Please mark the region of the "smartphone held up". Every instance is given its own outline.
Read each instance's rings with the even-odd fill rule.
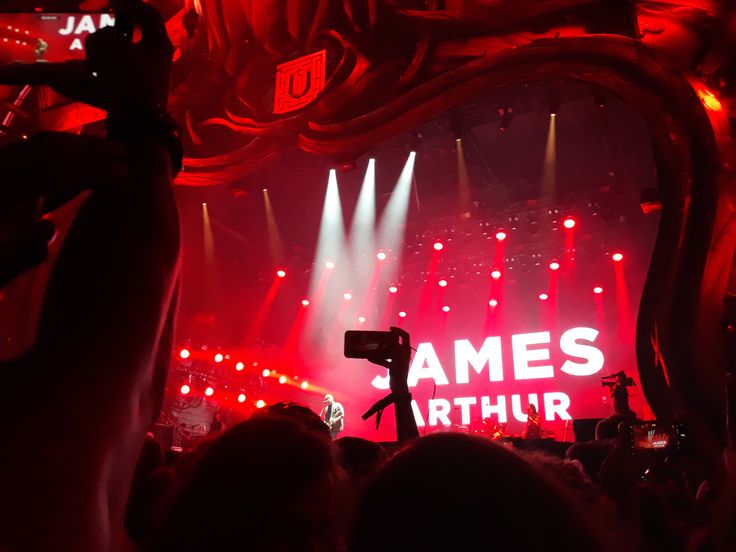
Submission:
[[[367,359],[372,357],[377,358],[388,359],[392,358],[396,355],[401,344],[399,335],[391,331],[371,331],[349,330],[345,332],[344,345],[344,354],[346,358]]]

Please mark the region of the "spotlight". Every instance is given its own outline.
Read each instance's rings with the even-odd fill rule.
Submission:
[[[619,252],[617,252],[612,255],[612,260],[616,262],[619,262],[623,260],[623,255]]]
[[[491,272],[491,277],[496,280],[500,279],[500,278],[502,274],[500,270],[496,269]]]
[[[183,384],[180,388],[180,392],[182,395],[186,395],[190,393],[191,389],[189,385],[187,384]]]
[[[496,239],[499,241],[503,241],[506,239],[507,235],[504,230],[499,230],[495,235]]]
[[[576,223],[576,221],[571,217],[566,217],[563,222],[563,226],[567,229],[571,229],[575,227]]]
[[[560,100],[559,96],[556,91],[550,89],[546,91],[547,101],[548,106],[550,115],[553,119],[558,114],[560,106]]]
[[[240,403],[244,403],[246,399],[246,395],[244,393],[240,393],[237,398],[237,401]]]
[[[185,359],[189,358],[190,356],[190,351],[186,348],[182,348],[179,353],[180,358]]]
[[[306,390],[309,386],[309,385],[307,381],[303,381],[301,384],[301,388],[304,390]]]
[[[535,234],[539,232],[540,228],[540,223],[538,215],[534,214],[529,214],[526,221],[528,229],[531,234]]]
[[[443,279],[440,279],[438,283],[439,286],[442,287],[446,287],[448,284],[447,280]]]
[[[723,109],[722,105],[719,99],[708,89],[704,87],[698,87],[697,93],[706,108],[712,111],[719,112]]]
[[[540,293],[538,297],[541,301],[545,301],[549,298],[548,294],[544,293]]]
[[[260,400],[256,401],[256,408],[260,409],[263,408],[266,404],[264,400],[258,399]]]
[[[407,316],[407,313],[403,311],[401,311],[398,313],[399,317],[404,318]]]
[[[286,376],[282,376],[284,375],[280,376],[278,380],[279,384],[283,384],[286,383]]]
[[[439,251],[441,251],[444,247],[443,243],[439,241],[435,241],[433,245],[434,250]]]
[[[492,300],[489,300],[489,306],[492,307],[496,307],[498,305],[498,301],[494,299],[490,299]]]
[[[310,303],[309,300],[305,299],[304,298],[301,302],[302,306],[306,307],[309,306]]]
[[[358,318],[358,322],[361,324],[365,323],[366,322],[366,318],[362,316],[359,316]]]
[[[349,159],[340,157],[339,156],[334,159],[340,172],[349,172],[356,169],[357,166],[356,159],[352,158]]]
[[[381,251],[377,253],[376,258],[380,261],[382,261],[386,259],[387,257],[386,253],[385,253]]]
[[[352,294],[349,292],[347,292],[343,294],[344,300],[349,301],[352,299]]]
[[[442,311],[446,313],[450,311],[450,307],[446,305],[442,307]]]
[[[600,294],[603,292],[603,288],[599,286],[597,286],[593,288],[593,293],[596,294]]]
[[[499,125],[499,129],[502,131],[506,131],[509,128],[514,116],[513,109],[509,107],[499,109],[499,114],[501,117]]]
[[[418,130],[416,130],[411,133],[410,137],[409,144],[412,150],[418,150],[421,145],[421,141],[423,137],[422,133]]]
[[[280,270],[277,270],[276,275],[280,278],[284,278],[286,275],[286,271],[282,269],[278,269]]]
[[[457,112],[450,114],[450,129],[453,137],[456,142],[461,142],[464,132],[464,123],[461,114]]]
[[[560,266],[559,262],[555,261],[551,261],[549,265],[550,270],[555,271],[559,270]]]
[[[325,267],[330,270],[335,268],[335,262],[333,261],[326,261],[325,263]]]
[[[269,369],[264,369],[262,372],[262,377],[266,378],[270,376],[270,372],[271,373]]]
[[[214,389],[210,386],[209,386],[205,388],[204,393],[208,397],[213,395],[214,393]]]
[[[389,292],[393,294],[397,293],[398,289],[397,287],[392,285],[388,289]]]
[[[242,362],[237,362],[235,366],[236,371],[242,371],[244,368],[244,363]]]
[[[224,357],[221,353],[218,353],[214,355],[214,360],[216,363],[220,363],[223,361]]]
[[[608,98],[607,94],[603,91],[599,90],[593,90],[593,102],[597,107],[602,109],[606,107],[608,103]]]

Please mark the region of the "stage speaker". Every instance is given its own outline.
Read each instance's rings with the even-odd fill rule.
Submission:
[[[595,430],[597,423],[604,418],[586,418],[584,419],[577,419],[573,420],[573,429],[575,437],[575,442],[595,441]]]

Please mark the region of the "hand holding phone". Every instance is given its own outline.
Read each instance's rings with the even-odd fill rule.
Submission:
[[[632,455],[642,456],[653,455],[663,455],[667,456],[678,455],[684,450],[687,436],[684,424],[672,422],[646,421],[630,424],[622,423],[619,429],[620,442],[629,450]]]
[[[410,335],[404,330],[397,327],[391,327],[389,331],[367,331],[349,330],[345,332],[344,353],[347,358],[362,358],[388,369],[390,377],[390,386],[393,392],[408,392],[407,380],[411,356]]]

